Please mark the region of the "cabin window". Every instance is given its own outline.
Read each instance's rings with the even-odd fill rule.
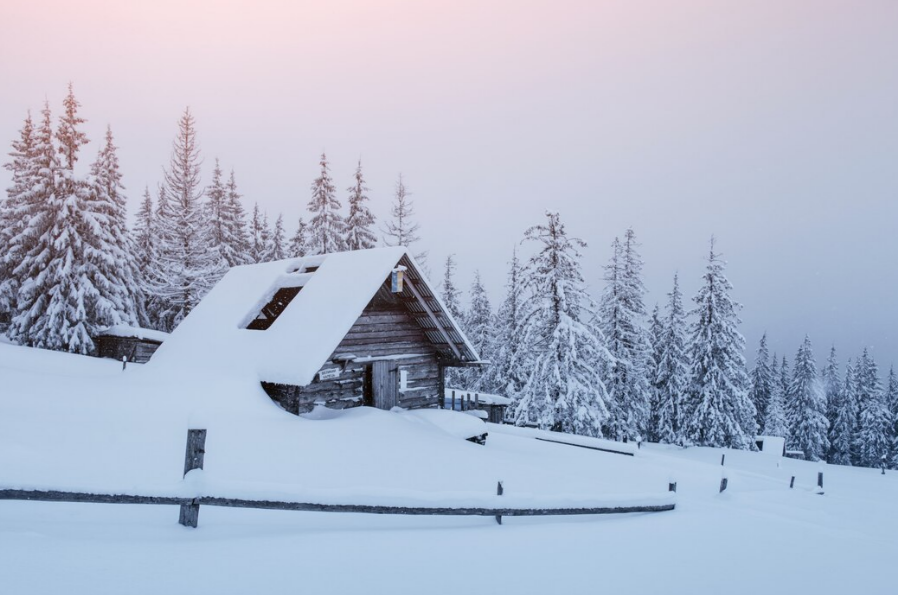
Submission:
[[[249,324],[246,328],[250,330],[267,330],[283,312],[300,291],[302,287],[286,287],[279,289],[268,303],[264,306],[256,317]]]
[[[406,390],[408,387],[408,369],[400,369],[399,373],[400,377],[400,390]]]

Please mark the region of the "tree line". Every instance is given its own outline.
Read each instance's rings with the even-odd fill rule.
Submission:
[[[509,413],[516,423],[578,434],[678,444],[752,449],[757,433],[786,437],[789,448],[811,459],[843,464],[898,467],[898,379],[891,369],[884,387],[872,355],[866,349],[840,376],[834,347],[824,369],[819,372],[808,337],[799,348],[790,374],[787,357],[770,356],[763,336],[751,374],[744,359],[745,340],[738,330],[740,305],[735,300],[713,237],[700,287],[687,310],[676,274],[664,308],[646,309],[639,244],[632,228],[613,241],[603,277],[605,286],[597,302],[588,293],[581,266],[583,240],[569,237],[558,213],[547,212],[545,220],[525,231],[521,243],[534,249],[526,263],[513,251],[502,302],[494,310],[477,271],[464,309],[452,254],[446,259],[441,288],[442,301],[489,366],[448,371],[449,386],[512,397]],[[326,155],[322,154],[307,207],[308,222],[301,217],[290,235],[280,214],[273,225],[257,203],[246,213],[233,169],[226,177],[216,158],[209,187],[201,186],[201,157],[194,118],[188,108],[180,118],[169,162],[154,196],[146,187],[132,229],[128,229],[125,197],[114,138],[109,128],[87,175],[74,171],[82,148],[88,141],[71,84],[56,126],[46,102],[37,122],[27,115],[6,165],[14,178],[0,207],[0,313],[8,316],[8,337],[19,344],[78,353],[92,353],[95,333],[102,327],[125,324],[171,331],[230,267],[305,255],[370,248],[379,244],[413,246],[419,241],[412,200],[401,176],[396,184],[390,217],[379,229],[369,206],[368,190],[360,161],[346,190],[348,209],[344,215]]]

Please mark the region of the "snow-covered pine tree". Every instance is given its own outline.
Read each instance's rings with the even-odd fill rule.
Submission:
[[[50,109],[46,103],[42,113],[42,120],[36,132],[34,150],[29,169],[30,189],[20,197],[25,226],[13,240],[12,251],[21,257],[12,273],[20,282],[16,298],[16,310],[7,333],[13,341],[31,346],[86,354],[92,351],[91,327],[88,317],[91,302],[96,298],[96,289],[91,282],[93,272],[85,256],[86,243],[83,235],[88,228],[82,215],[89,187],[83,179],[77,178],[69,165],[74,166],[79,148],[86,141],[77,126],[84,121],[77,114],[78,102],[74,98],[71,89],[65,103],[66,113],[60,122],[58,137],[69,143],[58,150],[67,160],[60,165],[54,144]]]
[[[155,325],[152,304],[152,293],[149,288],[149,272],[155,264],[157,257],[156,219],[152,197],[147,186],[135,217],[135,224],[131,234],[132,240],[132,251],[134,260],[136,285],[137,289],[135,298],[138,306],[139,324],[144,327],[152,329]]]
[[[299,217],[297,229],[290,242],[289,251],[289,257],[302,257],[306,255],[307,251],[307,226],[303,219]]]
[[[266,226],[266,221],[259,207],[258,203],[254,203],[253,211],[251,216],[249,234],[250,232],[249,258],[251,263],[260,263],[265,261],[267,255]]]
[[[12,175],[12,184],[7,190],[6,200],[0,201],[0,275],[0,314],[5,314],[11,317],[15,310],[16,296],[20,282],[13,272],[17,263],[21,261],[23,251],[28,249],[29,239],[20,235],[25,227],[29,209],[26,199],[31,187],[32,166],[34,158],[35,136],[34,124],[29,110],[17,140],[12,141],[12,151],[8,154],[13,160],[3,165]]]
[[[869,351],[865,347],[857,367],[859,416],[859,429],[857,434],[859,465],[869,467],[878,467],[886,462],[891,452],[891,416],[879,376],[878,367]]]
[[[844,382],[837,403],[835,420],[830,432],[831,449],[830,464],[853,465],[855,458],[855,437],[858,421],[857,381],[855,368],[849,358],[846,368]]]
[[[515,424],[520,425],[536,424],[540,428],[600,437],[609,414],[606,404],[607,393],[599,371],[611,357],[604,346],[604,340],[598,325],[594,324],[596,307],[587,293],[581,271],[579,248],[587,246],[582,240],[568,237],[558,213],[546,212],[547,223],[529,228],[525,234],[525,240],[537,243],[540,250],[529,260],[525,275],[530,294],[523,306],[524,316],[519,340],[526,346],[521,348],[534,357],[524,365],[530,374],[515,409]]]
[[[462,324],[463,318],[460,302],[461,291],[455,286],[455,275],[456,265],[454,259],[454,254],[449,254],[446,259],[443,281],[441,287],[441,298],[448,312],[451,316],[458,324]],[[465,379],[465,375],[461,369],[449,367],[445,371],[445,383],[447,387],[454,388],[464,388]]]
[[[250,244],[247,226],[246,213],[241,201],[241,195],[238,193],[234,170],[232,168],[226,188],[226,198],[223,211],[224,231],[224,248],[223,255],[229,267],[250,263]]]
[[[771,362],[771,368],[774,373],[773,376],[762,433],[767,436],[775,436],[784,438],[788,438],[788,424],[786,416],[783,385],[777,371],[777,363],[779,360],[774,352]]]
[[[208,249],[212,243],[208,212],[200,201],[204,193],[200,185],[200,153],[196,137],[195,121],[188,107],[178,122],[179,132],[174,142],[169,166],[164,171],[166,201],[159,201],[159,265],[152,281],[153,289],[163,304],[159,326],[165,330],[173,330],[199,302],[226,270],[217,251]]]
[[[90,191],[83,215],[89,224],[86,237],[91,247],[84,256],[92,263],[95,275],[92,282],[97,291],[97,298],[91,305],[90,317],[92,325],[99,327],[121,324],[136,325],[139,321],[139,281],[135,274],[136,266],[131,238],[127,228],[127,199],[124,192],[116,147],[111,129],[107,126],[104,145],[100,149],[96,160],[90,167]]]
[[[889,404],[890,414],[892,422],[891,434],[892,448],[890,462],[891,468],[898,469],[898,375],[895,371],[894,366],[891,366],[888,378],[886,393],[886,402]]]
[[[728,294],[734,288],[724,274],[725,263],[714,250],[713,237],[703,285],[693,299],[697,306],[689,313],[699,318],[691,325],[690,360],[690,378],[684,405],[685,437],[688,443],[703,446],[721,446],[746,449],[754,449],[754,437],[757,427],[754,405],[748,397],[748,378],[743,354],[745,342],[736,326],[741,322],[737,313],[741,306]]]
[[[366,204],[369,199],[367,195],[368,189],[365,183],[360,159],[354,175],[354,184],[348,188],[349,196],[348,202],[349,208],[349,214],[346,220],[346,249],[351,250],[369,249],[376,246],[377,238],[374,230],[375,218]]]
[[[274,227],[274,230],[271,236],[271,247],[270,254],[271,260],[280,260],[288,258],[286,235],[283,220],[283,215],[279,214]]]
[[[652,311],[649,326],[649,336],[652,348],[651,357],[649,361],[648,372],[650,383],[651,397],[649,411],[649,420],[646,432],[646,440],[652,442],[659,442],[660,430],[660,401],[661,393],[656,381],[662,357],[662,343],[664,332],[664,327],[658,304],[656,303]]]
[[[312,184],[312,197],[308,204],[308,209],[312,215],[309,222],[309,251],[313,254],[323,254],[341,251],[344,247],[344,240],[346,236],[346,222],[340,214],[341,205],[335,194],[335,187],[329,173],[329,166],[326,155],[322,153],[319,164],[322,170]]]
[[[414,206],[410,193],[405,186],[402,174],[400,174],[395,188],[394,201],[391,207],[391,220],[386,221],[383,231],[385,235],[384,242],[387,246],[403,246],[410,247],[419,241],[418,231],[420,226],[414,219]],[[427,252],[420,252],[414,255],[420,266],[426,267]]]
[[[471,286],[470,295],[470,307],[463,315],[463,325],[466,335],[473,345],[482,360],[491,361],[495,334],[493,314],[486,290],[483,286],[479,271],[475,270],[474,280]],[[466,389],[478,392],[491,392],[495,388],[488,385],[490,379],[484,373],[484,368],[473,367],[463,370],[463,382]]]
[[[262,253],[261,262],[269,262],[273,260],[274,246],[272,239],[273,235],[267,212],[265,212],[262,218],[261,239]]]
[[[663,333],[661,337],[660,357],[655,374],[655,385],[657,393],[656,426],[657,440],[663,443],[684,444],[682,436],[683,398],[688,385],[689,372],[687,326],[687,321],[677,274],[675,274],[672,291],[668,293],[668,300],[665,319],[662,321]]]
[[[826,398],[814,358],[810,338],[806,335],[803,342],[796,355],[792,379],[787,393],[786,404],[786,411],[789,428],[789,444],[791,449],[803,451],[806,460],[817,461],[825,457],[829,449],[828,430],[828,422],[826,416]]]
[[[607,347],[614,359],[605,379],[610,398],[611,412],[608,429],[611,436],[627,436],[634,440],[644,435],[648,421],[650,393],[647,361],[652,351],[645,323],[646,311],[644,304],[645,289],[641,276],[643,264],[637,250],[638,246],[633,229],[627,229],[623,243],[616,238],[612,244],[612,257],[605,269],[606,286],[601,299],[601,328],[607,343]]]
[[[524,300],[524,290],[521,265],[515,248],[509,266],[505,297],[495,317],[494,347],[491,351],[491,365],[487,367],[485,384],[492,391],[512,399],[514,403],[508,408],[507,415],[513,418],[515,404],[526,381],[527,371],[523,363],[531,358],[521,352],[521,344],[518,338],[522,323],[522,304]]]
[[[765,332],[762,336],[756,356],[754,369],[752,371],[750,377],[750,389],[749,396],[755,407],[759,427],[763,427],[766,419],[766,412],[767,406],[773,386],[774,380],[774,375],[769,363],[769,352],[767,346],[767,337]]]
[[[827,462],[831,460],[833,455],[834,447],[832,440],[832,431],[835,425],[842,384],[839,374],[838,362],[836,356],[836,351],[833,344],[825,366],[821,373],[821,380],[824,392],[826,404],[826,414],[829,425],[828,437],[830,441],[830,446],[826,458]]]

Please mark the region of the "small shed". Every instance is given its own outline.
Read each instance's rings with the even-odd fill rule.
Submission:
[[[168,337],[168,333],[144,328],[121,325],[117,325],[100,330],[93,338],[96,348],[96,355],[100,357],[138,363],[145,363],[150,359],[159,347]]]
[[[451,388],[445,388],[444,395],[443,407],[463,411],[475,411],[484,412],[483,418],[492,423],[500,424],[504,422],[505,414],[508,406],[512,403],[512,399],[498,395]]]
[[[384,409],[436,407],[444,393],[444,372],[447,367],[480,366],[478,354],[420,270],[412,255],[403,246],[313,256],[232,268],[183,321],[155,355],[153,365],[187,365],[194,372],[207,368],[216,371],[241,372],[259,380],[263,389],[280,406],[293,414],[306,413],[318,404],[340,409],[364,404]]]
[[[786,455],[785,438],[774,436],[756,436],[755,441],[757,447],[760,452],[767,455],[778,457],[782,457]]]

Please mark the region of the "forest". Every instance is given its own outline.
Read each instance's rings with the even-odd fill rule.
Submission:
[[[504,294],[494,307],[477,273],[465,300],[455,281],[456,265],[451,254],[441,268],[441,299],[489,366],[450,371],[449,386],[510,397],[509,419],[514,423],[582,435],[674,444],[755,449],[755,435],[785,436],[789,450],[806,459],[845,465],[898,468],[898,378],[893,368],[883,375],[868,348],[841,367],[833,345],[821,370],[807,336],[793,357],[769,352],[765,334],[750,365],[746,360],[745,338],[739,333],[741,303],[736,302],[715,237],[711,239],[699,290],[687,301],[675,273],[664,307],[646,308],[639,239],[631,228],[612,241],[600,298],[593,299],[583,278],[581,262],[585,241],[568,235],[559,213],[547,211],[544,218],[525,231],[520,243],[532,256],[510,255]],[[417,251],[420,240],[411,193],[400,175],[395,185],[389,219],[378,223],[372,213],[361,160],[344,193],[338,193],[325,153],[320,156],[320,175],[311,183],[307,216],[289,227],[281,215],[273,223],[256,202],[250,211],[243,203],[234,171],[223,172],[216,159],[208,186],[202,183],[202,162],[195,121],[189,110],[183,112],[162,181],[156,189],[145,188],[131,226],[115,141],[110,127],[85,175],[75,171],[87,138],[71,84],[56,123],[47,103],[35,119],[29,112],[4,164],[13,180],[0,204],[0,314],[9,342],[34,347],[91,355],[97,330],[114,325],[131,325],[171,332],[230,267],[306,255],[401,245]],[[427,253],[418,251],[415,256],[426,267]]]

